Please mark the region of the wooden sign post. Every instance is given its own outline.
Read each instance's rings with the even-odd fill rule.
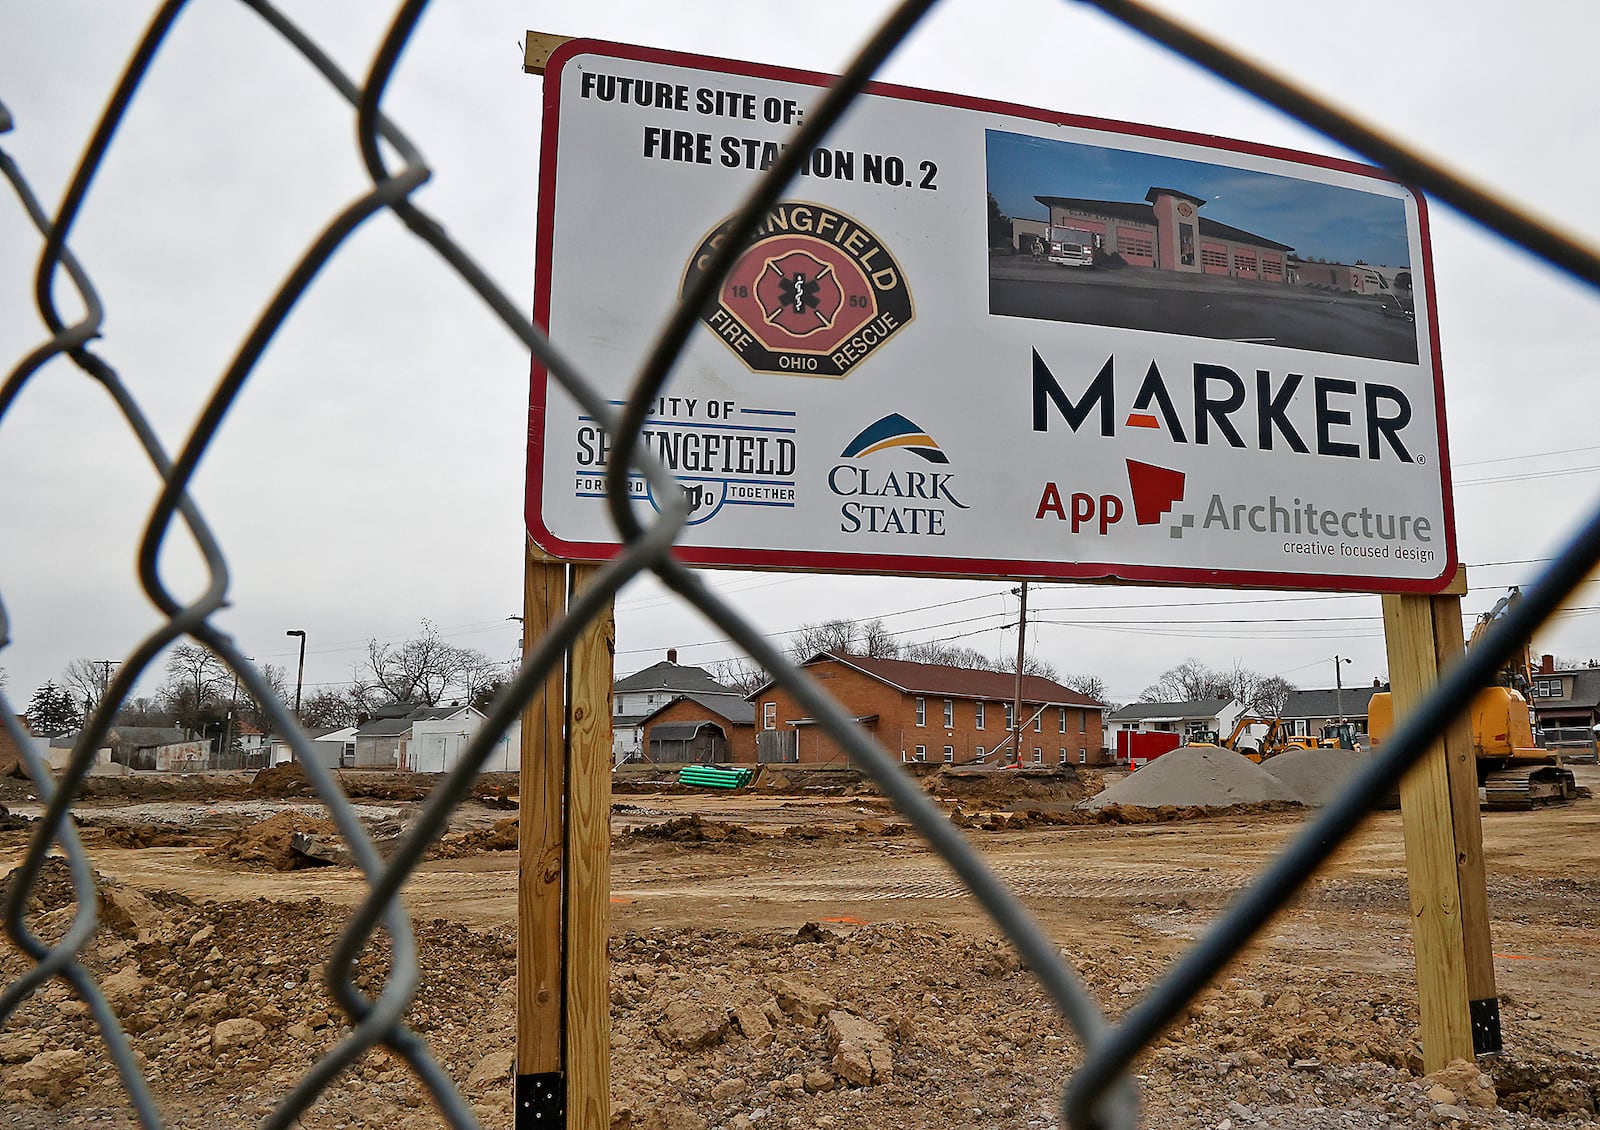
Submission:
[[[519,830],[515,1127],[606,1129],[609,1124],[609,996],[608,975],[611,706],[615,626],[611,607],[585,627],[569,654],[566,669],[555,669],[523,713]],[[524,652],[530,651],[595,571],[595,566],[572,566],[543,554],[530,540],[525,577]]]
[[[1435,1071],[1457,1058],[1471,1061],[1476,1054],[1500,1049],[1500,1028],[1491,951],[1475,762],[1468,718],[1464,712],[1402,780],[1400,789],[1425,1071]],[[1392,595],[1383,597],[1384,622],[1395,718],[1397,722],[1434,688],[1440,669],[1463,654],[1461,594],[1466,589],[1463,569],[1449,592],[1433,596]]]

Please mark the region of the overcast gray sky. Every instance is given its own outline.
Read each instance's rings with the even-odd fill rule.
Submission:
[[[369,637],[398,641],[429,617],[454,641],[508,660],[515,655],[521,590],[528,364],[525,352],[398,222],[383,216],[365,226],[322,276],[274,342],[202,465],[195,493],[226,549],[234,580],[222,623],[257,660],[293,668],[292,628],[307,631],[306,685],[344,682]],[[108,310],[100,352],[120,371],[175,451],[219,374],[277,282],[332,214],[364,189],[351,112],[244,6],[213,0],[186,10],[116,141],[72,239]],[[1591,84],[1600,8],[1562,2],[1417,4],[1191,0],[1164,5],[1599,245],[1600,215],[1586,200],[1600,170]],[[440,2],[430,8],[385,103],[436,169],[419,199],[524,307],[532,307],[541,79],[521,74],[519,42],[527,28],[836,72],[889,6],[864,0],[807,3]],[[1433,237],[1460,552],[1470,574],[1469,617],[1524,581],[1596,501],[1595,297],[1435,206]],[[140,531],[156,495],[156,480],[102,393],[62,361],[39,375],[0,425],[0,586],[14,638],[0,656],[16,704],[74,658],[119,659],[158,621],[133,572]],[[1322,152],[1332,145],[1088,10],[1047,0],[947,0],[891,63],[883,77],[904,84]],[[1050,585],[1032,589],[1030,646],[1064,673],[1096,674],[1124,702],[1184,658],[1280,673],[1301,686],[1331,686],[1334,654],[1353,658],[1347,683],[1364,682],[1386,670],[1377,597]],[[0,38],[0,94],[17,126],[0,140],[53,209],[148,12],[127,2],[7,0]],[[995,654],[1013,651],[1015,603],[1004,583],[722,573],[715,583],[769,632],[832,616],[883,618],[907,640],[945,639]],[[618,600],[618,673],[638,670],[676,646],[682,661],[708,665],[732,653],[716,631],[645,580]],[[7,369],[43,336],[30,302],[39,240],[8,193],[0,202],[0,365]],[[389,16],[390,4],[298,2],[284,5],[348,70],[364,72]],[[1585,587],[1579,606],[1535,642],[1563,656],[1600,656],[1600,593]],[[199,582],[194,557],[176,537],[163,565],[180,591]]]

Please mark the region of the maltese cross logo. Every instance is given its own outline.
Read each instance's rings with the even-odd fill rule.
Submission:
[[[845,298],[832,267],[803,250],[796,250],[776,259],[769,259],[756,286],[756,294],[768,324],[776,325],[794,336],[801,337],[832,327]]]

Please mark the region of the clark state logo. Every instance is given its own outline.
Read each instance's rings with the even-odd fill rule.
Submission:
[[[914,319],[911,294],[898,264],[879,238],[846,214],[820,204],[786,200],[773,206],[724,282],[715,305],[700,318],[752,371],[837,379],[842,378]],[[727,218],[703,238],[687,266],[679,294],[688,294],[724,242],[734,217]]]
[[[871,455],[896,450],[908,452],[931,464],[949,466],[949,457],[926,431],[901,414],[895,413],[882,417],[864,429],[840,452],[842,461],[830,469],[827,482],[830,492],[841,498],[840,531],[847,534],[869,534],[945,536],[948,508],[967,510],[952,489],[954,474],[948,471],[894,469],[885,470],[862,463]]]

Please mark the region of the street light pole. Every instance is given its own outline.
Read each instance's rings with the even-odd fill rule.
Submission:
[[[306,634],[304,630],[287,630],[286,635],[292,637],[299,637],[299,659],[295,694],[294,711],[297,722],[301,720],[300,714],[306,640]]]

